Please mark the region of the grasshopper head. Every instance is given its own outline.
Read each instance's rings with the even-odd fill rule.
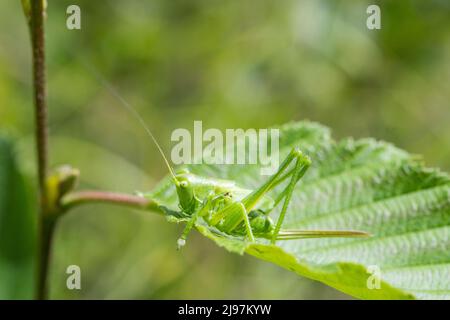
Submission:
[[[194,195],[194,188],[191,173],[184,171],[176,174],[175,177],[175,182],[177,193],[179,200],[179,204],[182,210],[186,213],[193,213],[196,207],[197,202]]]

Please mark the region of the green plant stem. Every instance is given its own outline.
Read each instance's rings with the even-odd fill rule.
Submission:
[[[56,224],[56,218],[47,218],[41,220],[40,224],[39,255],[38,286],[37,295],[37,299],[43,300],[47,298],[48,292],[47,286],[47,282],[51,252],[51,247],[55,224]]]
[[[47,198],[47,194],[46,181],[48,169],[48,163],[47,159],[48,151],[48,135],[46,93],[45,54],[45,37],[44,33],[45,7],[43,0],[32,0],[31,3],[29,20],[32,46],[33,74],[34,99],[35,111],[37,159],[40,203],[40,209],[38,219],[38,236],[37,291],[37,299],[46,299],[46,282],[49,256],[50,254],[50,240],[52,236],[54,223],[46,222]]]
[[[81,204],[94,203],[111,203],[135,208],[140,209],[156,209],[156,204],[152,201],[144,197],[140,196],[114,192],[91,190],[86,190],[84,191],[77,191],[71,192],[64,196],[61,200],[61,207],[65,210]]]

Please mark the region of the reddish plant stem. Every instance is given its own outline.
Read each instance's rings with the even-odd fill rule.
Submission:
[[[74,206],[86,203],[112,203],[126,206],[140,209],[144,209],[155,208],[156,204],[152,201],[140,196],[126,194],[114,192],[91,190],[86,190],[82,191],[75,191],[68,194],[61,199],[61,205],[64,210],[66,210]]]

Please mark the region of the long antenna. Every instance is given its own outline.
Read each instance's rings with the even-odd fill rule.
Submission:
[[[176,177],[172,168],[169,163],[169,162],[162,149],[155,137],[145,122],[143,118],[136,109],[131,106],[119,93],[102,75],[89,64],[84,61],[81,61],[84,65],[97,79],[112,95],[120,101],[122,106],[128,110],[139,122],[145,130],[155,144],[164,160],[165,163],[168,169],[170,174],[175,181],[177,181]]]

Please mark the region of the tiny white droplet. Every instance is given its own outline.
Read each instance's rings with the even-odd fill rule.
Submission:
[[[184,239],[180,238],[177,240],[177,245],[178,249],[179,249],[184,246],[185,246],[186,242]]]

